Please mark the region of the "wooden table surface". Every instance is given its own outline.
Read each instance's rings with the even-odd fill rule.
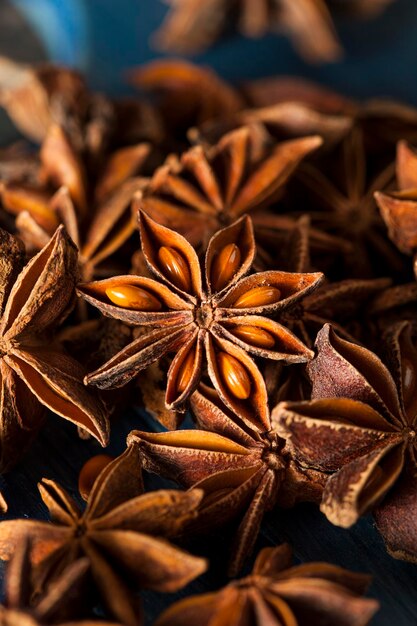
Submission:
[[[396,560],[387,555],[382,541],[370,517],[364,518],[350,530],[339,529],[331,525],[315,506],[301,505],[289,511],[277,510],[267,516],[264,521],[257,548],[287,541],[293,544],[295,559],[299,562],[324,560],[353,570],[371,573],[374,580],[369,594],[381,601],[381,610],[371,623],[375,626],[413,626],[417,624],[417,566]],[[77,496],[77,479],[80,468],[89,457],[101,450],[98,443],[79,441],[74,426],[51,414],[44,429],[28,454],[18,468],[0,480],[4,486],[4,492],[10,506],[8,518],[20,517],[46,519],[47,512],[40,499],[36,484],[43,477],[52,478],[60,482],[72,495]],[[149,626],[162,609],[179,597],[218,588],[225,582],[223,557],[225,537],[215,540],[198,544],[193,547],[212,556],[212,569],[181,592],[172,596],[148,592],[143,593],[146,618]],[[0,0],[0,54],[11,54],[27,60],[43,58],[44,53],[38,40],[32,35],[14,10],[4,0]],[[133,428],[150,430],[159,428],[153,420],[138,411],[113,424],[110,454],[119,454],[123,449],[127,433]],[[408,5],[410,12],[410,31],[417,32],[417,1],[399,0],[398,15]],[[408,61],[413,64],[414,83],[409,85],[411,101],[417,96],[416,56]],[[0,120],[0,144],[5,143],[11,131],[3,116]],[[151,476],[147,481],[150,488],[166,486],[167,482]],[[139,0],[152,11],[154,2],[156,11],[161,11],[158,0]],[[372,84],[372,73],[368,77]]]

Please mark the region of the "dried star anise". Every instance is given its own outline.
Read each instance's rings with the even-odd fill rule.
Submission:
[[[260,272],[245,277],[252,265],[256,252],[251,219],[246,216],[215,234],[209,242],[203,270],[195,251],[185,238],[141,213],[139,223],[143,252],[149,267],[158,280],[135,276],[121,276],[79,286],[79,293],[104,314],[137,326],[153,329],[134,341],[97,370],[86,377],[86,382],[104,388],[122,386],[131,380],[143,369],[168,353],[177,351],[168,373],[166,403],[169,408],[182,408],[201,380],[205,363],[212,382],[225,404],[248,419],[268,420],[267,398],[264,381],[256,364],[250,355],[292,363],[304,362],[312,358],[312,352],[286,328],[265,315],[280,314],[318,286],[324,276],[320,273],[291,273],[275,271]]]
[[[210,530],[237,518],[241,520],[233,542],[229,571],[232,576],[238,572],[254,546],[264,514],[276,505],[293,506],[297,501],[308,500],[319,501],[321,496],[321,484],[313,481],[313,477],[282,456],[283,441],[271,429],[270,423],[249,423],[227,409],[221,402],[216,392],[201,384],[198,391],[192,394],[190,404],[199,430],[180,430],[164,433],[131,432],[128,438],[129,445],[137,445],[143,467],[147,470],[177,481],[184,487],[195,487],[204,491],[205,496],[200,505],[198,517],[189,527],[198,532],[205,528]]]
[[[417,277],[417,259],[416,255],[417,247],[417,155],[405,141],[400,141],[397,147],[396,172],[399,191],[390,193],[376,192],[375,198],[381,212],[382,217],[388,229],[388,235],[401,252],[414,256],[414,273]]]
[[[368,350],[338,337],[327,324],[318,335],[317,342],[318,355],[308,367],[313,386],[312,401],[279,404],[272,413],[273,426],[281,437],[286,438],[288,451],[299,464],[330,474],[324,490],[321,508],[331,522],[344,527],[352,526],[363,513],[374,511],[378,526],[392,555],[407,560],[417,561],[417,528],[415,517],[417,507],[415,486],[417,473],[417,408],[415,390],[417,371],[417,353],[412,326],[405,321],[391,328],[388,335],[388,356],[391,373],[379,358]]]
[[[326,281],[315,290],[309,294],[283,315],[286,325],[310,347],[313,346],[317,333],[325,323],[330,322],[344,338],[358,338],[363,328],[358,329],[358,318],[364,323],[366,308],[371,300],[380,292],[389,287],[392,282],[387,278],[363,280],[357,279],[348,279],[331,283]],[[310,218],[307,213],[301,217],[288,232],[278,257],[278,266],[287,271],[303,273],[311,271],[314,265],[311,260],[312,250]],[[335,257],[334,241],[327,241],[324,236],[319,248],[319,238],[315,238],[316,254],[324,265],[323,257]]]
[[[84,280],[90,280],[99,271],[98,266],[121,247],[135,231],[135,223],[130,208],[132,196],[144,185],[144,179],[135,175],[148,157],[150,146],[144,143],[121,148],[109,155],[93,185],[91,181],[95,179],[89,174],[79,153],[75,150],[63,128],[57,125],[51,125],[46,134],[40,153],[41,166],[39,171],[37,185],[28,186],[20,183],[0,183],[1,198],[4,209],[16,216],[16,228],[29,249],[37,250],[45,245],[58,225],[62,222],[80,251],[80,269]]]
[[[292,551],[288,543],[274,548],[265,548],[258,555],[251,574],[245,578],[231,582],[218,592],[199,595],[179,601],[163,613],[157,621],[155,626],[209,626],[216,624],[226,624],[230,626],[323,626],[366,626],[379,607],[379,603],[375,600],[362,597],[370,582],[369,576],[352,572],[327,563],[311,563],[292,566]]]
[[[90,92],[83,77],[75,70],[51,64],[41,64],[37,66],[29,66],[4,57],[0,57],[0,106],[4,107],[16,126],[26,137],[38,143],[42,143],[52,125],[57,124],[62,127],[68,136],[73,147],[84,156],[85,161],[90,165],[97,165],[108,151],[111,145],[120,141],[126,145],[142,141],[158,141],[161,137],[160,119],[150,105],[137,99],[112,101],[102,94]]]
[[[387,240],[383,223],[378,212],[374,198],[375,191],[388,189],[393,184],[395,171],[393,163],[373,165],[369,173],[370,161],[366,150],[363,130],[357,124],[340,144],[335,148],[321,165],[306,163],[302,164],[296,173],[294,185],[302,184],[307,192],[307,198],[313,208],[309,212],[313,225],[331,234],[343,237],[351,244],[350,250],[344,255],[347,275],[351,278],[366,278],[403,272],[403,264],[396,250]],[[295,194],[298,188],[294,187]]]
[[[239,30],[248,37],[259,37],[271,30],[282,30],[291,37],[298,51],[309,61],[326,61],[338,59],[342,51],[337,39],[331,17],[325,2],[321,0],[259,0],[255,3],[244,0],[207,0],[203,5],[196,0],[169,0],[171,11],[156,36],[157,45],[163,49],[186,53],[193,53],[203,50],[214,42],[225,29],[229,20],[236,18]]]
[[[238,128],[226,134],[213,146],[195,145],[179,157],[170,156],[164,165],[157,169],[145,189],[137,194],[137,206],[158,222],[177,231],[184,236],[194,245],[204,248],[210,237],[221,228],[233,222],[245,213],[251,213],[259,246],[264,235],[270,241],[276,230],[280,236],[281,231],[293,223],[290,218],[281,216],[268,210],[283,193],[284,186],[303,158],[322,144],[318,135],[278,143],[274,142],[260,126],[253,125]]]
[[[131,447],[125,453],[106,466],[97,479],[90,494],[85,512],[81,512],[76,503],[59,485],[50,480],[43,480],[39,486],[42,497],[50,512],[53,523],[24,519],[0,522],[0,558],[9,558],[18,544],[27,538],[31,543],[31,559],[36,567],[36,585],[39,592],[47,591],[68,566],[81,557],[88,558],[92,578],[103,602],[112,615],[128,626],[138,626],[140,620],[138,603],[132,592],[132,584],[163,591],[175,591],[206,570],[206,562],[171,545],[162,538],[175,536],[195,513],[203,494],[197,490],[185,492],[169,490],[144,493],[136,449]]]
[[[61,226],[55,233],[48,244],[23,268],[24,250],[21,241],[0,230],[0,370],[2,391],[0,440],[1,444],[1,471],[7,469],[17,462],[41,423],[45,407],[76,424],[99,440],[104,446],[107,441],[109,428],[106,411],[100,399],[86,389],[82,382],[84,371],[81,365],[62,351],[59,346],[50,342],[50,334],[65,318],[73,306],[77,273],[77,251]]]
[[[68,621],[77,611],[81,598],[79,592],[87,573],[89,564],[87,559],[80,559],[69,566],[55,582],[44,596],[34,599],[32,596],[34,588],[34,573],[30,561],[30,550],[28,542],[22,541],[17,547],[7,567],[5,589],[5,597],[3,605],[0,605],[0,626],[45,626],[49,625],[64,626],[118,626],[117,624],[106,622],[89,620],[75,621]]]
[[[243,100],[239,93],[230,85],[222,79],[210,68],[202,67],[182,60],[158,59],[133,70],[130,75],[132,84],[154,95],[167,131],[178,139],[184,141],[187,131],[191,128],[216,119],[227,119],[235,115],[243,106]]]

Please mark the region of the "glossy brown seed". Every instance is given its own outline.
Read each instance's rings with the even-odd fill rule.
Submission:
[[[100,454],[89,459],[83,466],[79,474],[78,487],[80,494],[83,499],[87,501],[92,488],[101,471],[115,458],[106,454]]]
[[[215,291],[219,291],[226,286],[235,274],[241,263],[241,253],[239,248],[235,243],[231,243],[223,247],[223,248],[215,259],[212,266],[211,273],[211,281]]]
[[[229,354],[223,351],[218,353],[217,357],[218,365],[221,377],[231,393],[238,399],[245,400],[250,396],[251,388],[251,381],[246,369],[236,358]]]
[[[122,286],[112,287],[105,290],[106,295],[112,303],[127,309],[130,309],[144,311],[158,311],[163,307],[157,298],[147,291],[139,287],[131,285],[124,285]]]
[[[253,288],[242,294],[237,299],[232,305],[233,308],[248,308],[259,307],[275,303],[279,301],[281,296],[280,290],[274,287],[266,286],[262,286]]]
[[[195,359],[195,351],[192,347],[187,354],[181,365],[177,380],[177,390],[181,393],[186,389],[190,381],[193,372],[193,368]]]
[[[171,247],[162,246],[158,252],[158,258],[161,269],[170,281],[180,289],[184,291],[189,292],[191,288],[191,274],[187,263],[183,257],[178,251]]]
[[[249,325],[240,325],[231,330],[232,334],[243,341],[251,345],[262,348],[268,349],[272,349],[276,343],[273,335],[264,329]]]

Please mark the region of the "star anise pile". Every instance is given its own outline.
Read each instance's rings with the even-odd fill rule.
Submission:
[[[417,110],[389,101],[356,102],[302,81],[274,78],[234,87],[207,70],[182,61],[159,61],[135,70],[130,77],[147,95],[120,102],[91,92],[77,72],[50,66],[31,68],[2,59],[0,63],[0,101],[30,143],[3,148],[0,153],[0,471],[12,470],[43,426],[46,409],[76,425],[80,436],[114,446],[98,455],[95,441],[81,442],[74,427],[67,437],[88,457],[76,483],[42,478],[38,488],[50,519],[16,519],[6,473],[0,507],[13,509],[0,523],[0,557],[10,561],[0,625],[92,624],[94,615],[129,626],[145,623],[139,591],[175,592],[208,569],[206,542],[231,544],[217,556],[224,570],[236,577],[257,549],[272,510],[285,526],[286,508],[318,505],[330,522],[346,529],[371,512],[390,552],[396,558],[417,562],[417,285],[410,258],[417,258]],[[289,547],[261,549],[252,573],[217,592],[185,598],[163,613],[157,625],[366,625],[376,610],[378,602],[362,598],[368,578],[322,562],[292,566]],[[284,25],[301,42],[299,12],[328,34],[300,44],[320,57],[337,48],[326,3],[318,2],[175,2],[163,32],[171,44],[177,31],[188,46],[184,28],[203,41],[195,24],[203,20],[210,42],[237,14],[246,32],[261,33],[267,26]],[[126,435],[114,418],[125,404],[138,406],[125,451],[118,456]],[[353,8],[371,9],[382,2],[351,2]],[[62,449],[61,456],[71,464],[71,450]]]

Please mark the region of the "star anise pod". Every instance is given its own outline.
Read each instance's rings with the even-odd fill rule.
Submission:
[[[35,520],[22,519],[0,522],[0,557],[8,559],[22,540],[29,539],[31,543],[31,560],[37,568],[36,583],[40,593],[51,586],[68,566],[81,557],[88,559],[92,577],[103,602],[112,615],[128,626],[137,626],[140,621],[136,599],[131,591],[139,586],[162,591],[175,591],[206,570],[206,562],[169,544],[164,538],[177,535],[196,510],[203,494],[197,490],[185,492],[169,490],[144,493],[136,448],[132,447],[105,467],[94,484],[84,512],[79,509],[77,503],[55,482],[44,479],[39,486],[42,498],[50,512],[52,523]]]
[[[29,249],[37,250],[45,245],[59,223],[63,223],[80,251],[80,267],[84,280],[89,280],[99,271],[98,267],[125,243],[135,230],[135,223],[129,206],[134,194],[143,185],[144,179],[135,175],[149,155],[150,146],[144,143],[122,148],[109,156],[92,189],[87,184],[87,171],[81,157],[73,147],[62,127],[53,124],[48,130],[40,152],[41,166],[37,187],[13,183],[3,183],[0,188],[3,207],[16,216],[16,227]],[[92,209],[87,208],[91,202]]]
[[[34,68],[4,57],[0,57],[0,105],[4,107],[18,128],[32,141],[41,142],[58,111],[56,109],[65,109],[68,115],[78,118],[82,117],[88,101],[87,88],[82,78],[76,71],[66,68],[45,64]]]
[[[328,321],[343,337],[358,340],[366,319],[366,311],[369,304],[379,292],[387,289],[392,282],[388,279],[348,279],[331,283],[326,281],[315,290],[309,294],[283,315],[286,325],[310,347],[313,347],[317,333]],[[303,273],[311,271],[315,264],[311,258],[312,254],[311,229],[309,214],[299,218],[287,235],[283,243],[278,259],[278,266],[287,271]],[[319,238],[314,238],[316,253],[314,260],[319,256],[323,265],[323,257],[333,258],[335,253],[332,241],[327,241],[324,237],[319,248]],[[358,329],[358,320],[363,324]]]
[[[205,246],[210,236],[245,213],[251,213],[258,238],[262,241],[262,236],[272,237],[275,231],[279,233],[292,221],[268,210],[282,194],[284,186],[302,159],[321,144],[321,138],[314,136],[301,138],[280,143],[272,142],[265,130],[257,126],[245,126],[227,133],[213,147],[194,146],[179,157],[170,156],[164,165],[156,170],[145,190],[137,195],[137,206],[160,223],[173,229],[183,235],[194,245]]]
[[[89,91],[84,78],[75,70],[52,64],[26,65],[4,57],[0,57],[0,106],[4,107],[19,130],[32,141],[42,143],[52,125],[57,124],[62,127],[76,150],[81,153],[90,166],[101,162],[103,156],[113,144],[127,145],[143,141],[158,141],[161,137],[161,127],[160,120],[151,106],[137,99],[128,99],[113,101],[103,95]]]
[[[42,250],[24,267],[24,248],[20,241],[4,231],[0,231],[0,313],[0,365],[2,392],[0,440],[1,444],[1,460],[0,465],[2,472],[15,464],[40,425],[46,407],[84,429],[105,445],[108,438],[108,424],[106,411],[100,399],[86,389],[82,382],[84,371],[79,363],[64,353],[59,347],[50,341],[50,334],[65,318],[73,306],[77,273],[77,251],[61,226],[55,233],[46,247]]]
[[[417,246],[417,155],[405,141],[400,141],[397,147],[396,172],[399,191],[387,193],[379,191],[375,192],[375,198],[381,212],[382,217],[387,227],[389,237],[401,252],[414,256],[414,272],[417,277],[417,260],[416,256]]]
[[[221,78],[210,68],[202,67],[183,60],[159,59],[134,69],[130,74],[131,82],[136,86],[150,93],[155,99],[168,133],[174,135],[176,139],[184,141],[187,132],[190,128],[219,119],[223,120],[233,117],[243,106],[244,101],[239,92]]]
[[[379,607],[379,603],[375,600],[362,597],[370,582],[370,576],[357,573],[326,563],[311,563],[292,566],[292,550],[287,543],[274,548],[264,548],[258,555],[251,574],[244,578],[232,582],[218,592],[204,594],[181,600],[165,611],[156,622],[155,626],[205,626],[223,623],[229,626],[309,626],[366,626]]]
[[[209,243],[203,268],[194,249],[183,236],[151,220],[145,213],[140,213],[139,224],[143,253],[150,269],[158,280],[137,276],[120,276],[79,286],[79,293],[104,314],[137,326],[143,326],[152,330],[133,342],[98,369],[86,377],[86,382],[104,388],[123,386],[143,369],[168,353],[176,352],[168,373],[166,403],[169,408],[182,408],[199,383],[206,363],[209,377],[227,406],[248,418],[267,419],[267,401],[265,385],[257,365],[250,355],[292,363],[306,362],[313,353],[286,328],[269,317],[283,312],[318,286],[324,276],[320,273],[291,273],[272,271],[256,273],[245,277],[252,265],[256,252],[251,219],[246,216],[215,234]]]
[[[321,485],[312,480],[316,477],[303,471],[281,454],[284,443],[271,428],[269,417],[266,423],[243,419],[225,407],[214,390],[201,384],[199,388],[191,397],[190,404],[198,429],[159,433],[132,431],[127,442],[138,447],[142,464],[145,469],[176,481],[186,488],[195,487],[204,491],[205,496],[200,505],[198,518],[188,527],[199,533],[205,528],[210,531],[231,521],[241,520],[235,535],[231,552],[229,573],[235,576],[254,547],[265,512],[272,510],[277,503],[287,507],[292,506],[298,501],[319,501],[321,496]]]
[[[301,165],[296,174],[295,184],[304,185],[309,201],[315,203],[310,213],[313,225],[327,232],[344,237],[352,244],[351,252],[345,255],[347,270],[351,277],[365,278],[403,271],[403,264],[394,247],[387,240],[383,223],[379,215],[374,198],[374,191],[388,189],[394,183],[394,164],[375,165],[369,174],[366,169],[371,166],[365,147],[363,130],[356,124],[338,148],[326,157],[326,162],[320,165],[307,163]]]
[[[290,36],[299,53],[311,62],[323,62],[337,59],[341,54],[341,50],[327,5],[323,0],[259,0],[255,3],[244,0],[207,0],[203,5],[195,0],[169,0],[171,10],[156,36],[157,45],[163,49],[189,54],[201,51],[210,46],[227,27],[227,23],[232,20],[236,22],[239,30],[248,37],[261,37],[271,30],[282,31]]]
[[[30,550],[28,542],[22,541],[17,547],[7,567],[5,588],[3,605],[0,605],[0,626],[45,626],[51,624],[62,626],[119,626],[107,622],[87,620],[79,621],[67,621],[76,613],[75,608],[81,599],[79,594],[80,586],[86,577],[88,569],[88,559],[80,559],[69,566],[51,587],[45,595],[35,600],[32,596],[34,571],[32,569],[30,561]]]
[[[291,455],[299,464],[330,474],[324,490],[321,508],[331,522],[348,528],[363,514],[371,510],[375,512],[377,523],[391,553],[398,558],[417,561],[417,527],[415,515],[417,508],[415,483],[417,474],[417,438],[416,434],[417,410],[415,387],[417,372],[417,351],[411,325],[405,321],[392,328],[388,336],[389,346],[388,355],[391,373],[379,358],[367,349],[340,338],[327,324],[317,336],[317,356],[308,368],[313,384],[312,401],[297,403],[282,403],[275,408],[272,415],[274,428],[286,441]]]

